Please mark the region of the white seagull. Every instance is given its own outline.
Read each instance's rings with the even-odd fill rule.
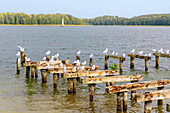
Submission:
[[[125,53],[121,55],[124,57],[125,59]]]
[[[163,51],[163,48],[162,47],[161,49],[157,51],[160,53],[164,52]]]
[[[55,57],[58,61],[59,54],[58,52],[55,56],[54,54],[54,59]]]
[[[46,61],[46,57],[43,57],[43,61]]]
[[[155,54],[156,50],[156,49],[152,49],[152,50]]]
[[[169,50],[166,50],[166,54],[169,54]]]
[[[139,51],[138,54],[141,55],[143,54],[143,51]]]
[[[30,61],[30,58],[25,59],[28,61]]]
[[[93,71],[95,69],[95,65],[94,64],[91,68]]]
[[[107,48],[102,52],[105,54],[107,54],[108,50],[108,48]]]
[[[53,62],[54,60],[54,56],[52,56],[49,62]]]
[[[45,54],[48,56],[51,52],[48,50]]]
[[[63,63],[60,63],[59,66],[62,67],[63,65]]]
[[[77,53],[77,55],[80,55],[81,53],[80,49]]]
[[[20,51],[24,51],[24,47],[23,49],[21,46],[17,46],[20,48]]]
[[[134,54],[135,50],[136,49],[133,49],[129,52],[132,54]]]
[[[20,56],[20,52],[19,51],[16,55],[18,58]]]
[[[86,65],[86,61],[85,60],[82,64],[82,65]]]
[[[151,57],[151,53],[149,53],[148,56]]]
[[[116,53],[113,51],[112,54],[113,55]]]
[[[92,54],[88,57],[93,58],[93,54]]]
[[[116,52],[115,55],[116,56],[119,54]]]

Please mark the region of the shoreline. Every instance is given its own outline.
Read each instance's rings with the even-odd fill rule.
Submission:
[[[67,26],[129,26],[142,27],[170,27],[170,25],[164,26],[166,25],[64,25]],[[45,25],[31,24],[33,25],[25,24],[27,25],[19,24],[0,24],[0,26],[59,26],[63,27],[60,25]]]

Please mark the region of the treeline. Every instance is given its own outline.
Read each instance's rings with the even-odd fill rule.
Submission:
[[[53,24],[53,25],[57,24],[61,24],[63,16],[64,18],[64,23],[68,25],[170,25],[170,14],[156,14],[144,15],[131,18],[127,18],[115,16],[107,16],[97,17],[93,19],[82,19],[76,18],[70,15],[64,14],[33,14],[29,15],[22,13],[10,13],[6,12],[8,13],[1,13],[0,16],[0,24],[36,24],[40,25]]]

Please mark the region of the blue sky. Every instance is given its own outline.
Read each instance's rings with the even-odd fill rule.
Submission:
[[[57,14],[55,13],[70,14],[74,16],[74,17],[83,18],[93,18],[99,16],[108,15],[124,17],[130,18],[130,17],[148,14],[155,14],[170,13],[170,0],[24,0],[0,0],[1,2],[0,9],[0,13],[7,12],[16,13],[20,13],[22,12],[28,14]]]

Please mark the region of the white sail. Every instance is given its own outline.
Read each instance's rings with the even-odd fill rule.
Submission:
[[[64,27],[64,16],[62,19],[62,27]]]

